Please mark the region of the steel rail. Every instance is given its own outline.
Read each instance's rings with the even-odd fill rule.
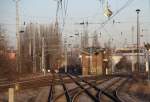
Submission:
[[[117,98],[122,102],[125,102],[120,98],[119,93],[119,92],[121,89],[126,83],[126,81],[132,80],[129,78],[127,79],[125,79],[127,80],[122,83],[121,84],[115,91],[114,93]]]
[[[100,93],[103,94],[111,99],[116,102],[120,102],[120,100],[119,100],[108,93],[101,89],[91,83],[90,83],[82,78],[78,76],[74,76],[80,79],[82,81],[86,83],[90,86],[94,88],[97,92],[96,97],[98,98]]]
[[[83,89],[86,94],[95,102],[100,102],[98,98],[94,96],[86,89],[78,82],[70,75],[66,73],[68,77],[70,77],[75,83],[76,84],[82,89]]]
[[[61,83],[63,87],[67,101],[68,102],[72,102],[72,100],[69,94],[68,89],[67,89],[63,80],[62,75],[59,74],[59,77],[61,81]]]
[[[55,75],[53,73],[52,79],[52,83],[51,83],[49,92],[48,101],[46,102],[52,102],[53,98],[53,92],[54,88],[53,90],[54,86]]]

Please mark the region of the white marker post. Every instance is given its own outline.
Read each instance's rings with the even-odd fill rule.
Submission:
[[[149,49],[146,54],[146,71],[148,74],[148,80],[150,80],[150,75],[149,62]]]
[[[8,102],[14,102],[14,88],[10,88],[8,89],[9,93],[9,97]]]

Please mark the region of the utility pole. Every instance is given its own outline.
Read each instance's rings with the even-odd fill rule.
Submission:
[[[45,70],[46,72],[45,65],[45,46],[44,35],[42,38],[42,70],[45,76]]]
[[[85,22],[84,21],[78,24],[83,25],[83,36],[81,33],[81,46],[82,48],[86,48],[88,45],[88,26],[89,22],[87,22],[89,21]]]
[[[36,73],[36,35],[35,32],[36,34],[35,29],[36,31],[34,24],[33,27],[33,73]]]
[[[136,71],[135,70],[134,65],[134,54],[133,56],[134,52],[134,28],[133,25],[131,29],[132,31],[132,72]]]
[[[90,74],[93,73],[93,56],[92,55],[93,51],[93,47],[90,47],[90,57],[89,55],[90,59],[89,57],[90,63]]]
[[[139,50],[140,40],[139,27],[139,15],[140,9],[138,9],[136,10],[137,16],[137,69],[138,73],[140,70],[140,59],[139,55],[140,51]]]
[[[67,38],[63,40],[65,40],[64,43],[64,48],[65,52],[64,50],[65,56],[65,73],[67,73],[67,39]]]
[[[17,68],[17,72],[20,72],[21,70],[21,66],[20,63],[21,65],[20,60],[21,60],[20,57],[20,36],[19,32],[20,28],[19,26],[20,22],[19,13],[19,1],[21,0],[14,0],[16,4],[16,46],[17,44],[16,48],[17,46],[16,54]]]

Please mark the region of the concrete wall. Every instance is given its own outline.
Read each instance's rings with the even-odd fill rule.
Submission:
[[[96,75],[102,75],[103,73],[102,69],[103,67],[103,57],[102,53],[96,54],[98,55],[92,54],[92,56],[91,56],[88,54],[82,53],[82,63],[81,61],[82,65],[82,75],[91,75],[89,74]],[[90,59],[92,61],[90,64]],[[91,64],[93,65],[90,65]]]

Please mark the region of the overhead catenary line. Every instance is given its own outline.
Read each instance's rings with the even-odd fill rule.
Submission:
[[[99,0],[101,5],[102,7],[103,5],[105,1],[106,0]]]
[[[123,6],[110,17],[109,18],[109,19],[103,22],[102,23],[100,27],[98,27],[98,29],[102,29],[108,22],[118,14],[124,9],[131,4],[134,0],[128,0]]]
[[[58,16],[59,18],[62,22],[61,27],[62,30],[60,31],[63,31],[65,25],[66,19],[68,8],[68,0],[57,0],[57,4],[56,15],[56,21],[58,21]]]
[[[63,28],[64,28],[66,20],[68,8],[68,0],[64,0],[64,10],[63,23]]]

